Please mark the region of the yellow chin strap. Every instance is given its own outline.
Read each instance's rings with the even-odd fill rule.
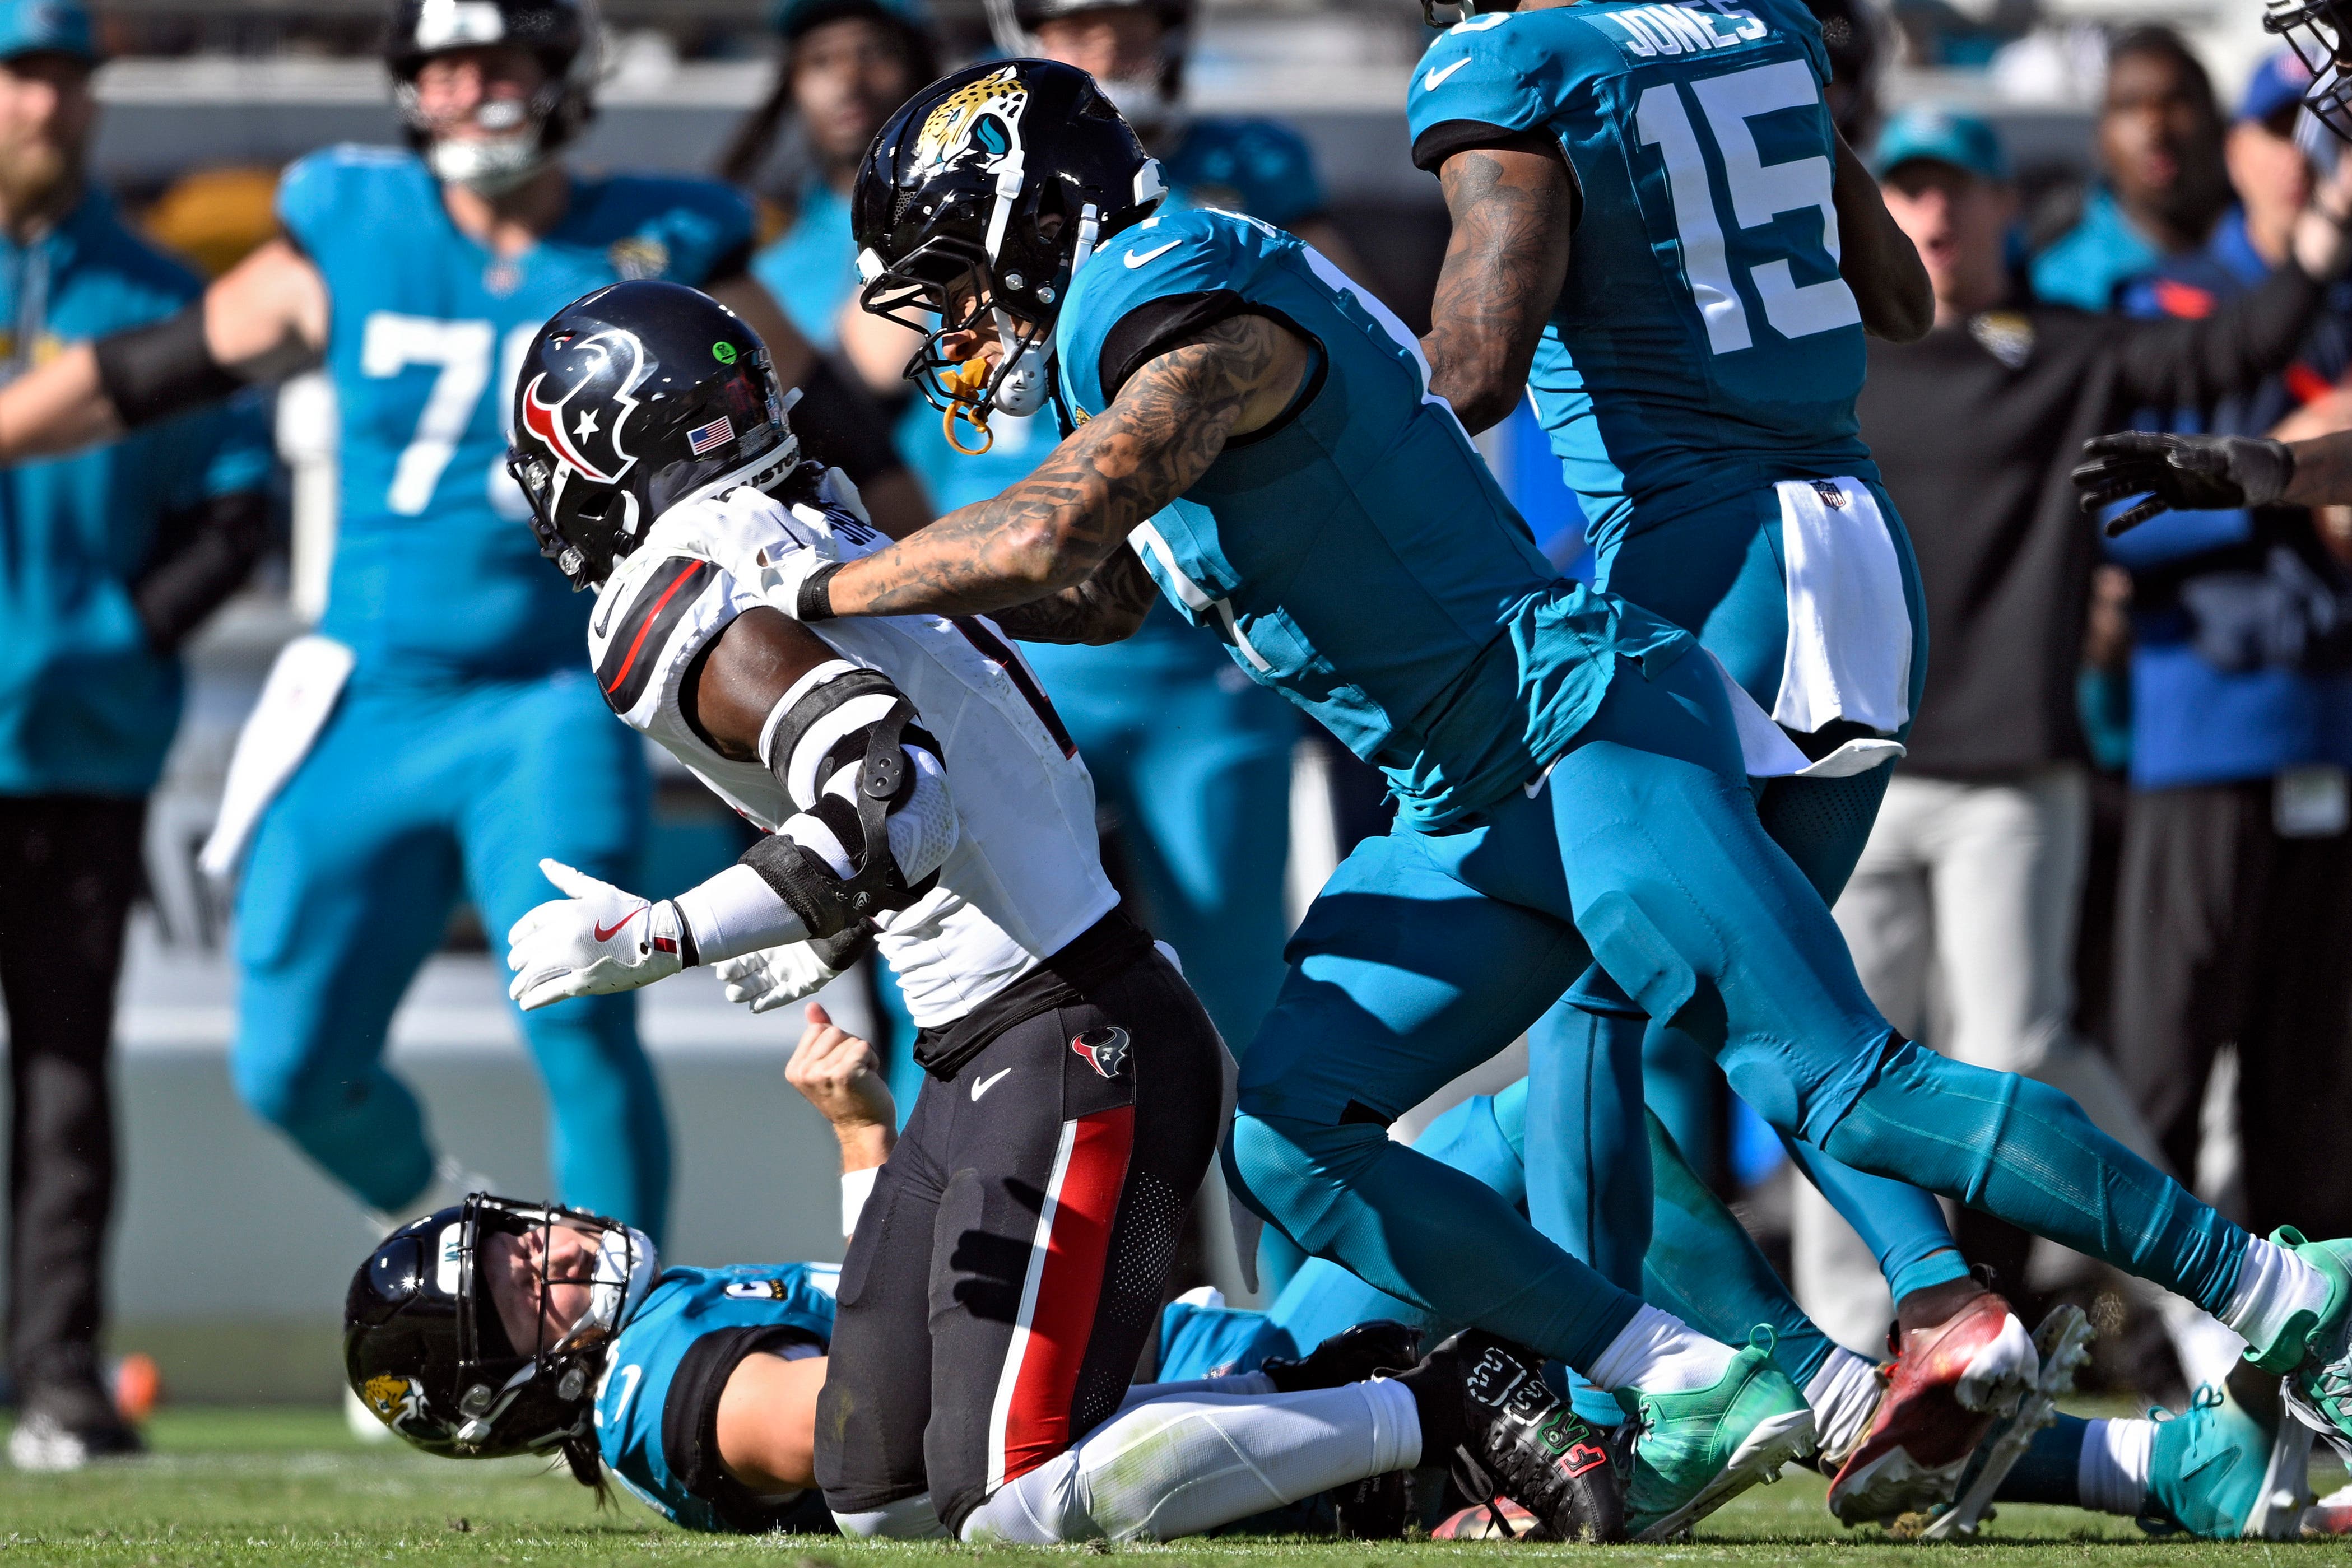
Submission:
[[[958,453],[968,455],[982,455],[992,448],[993,435],[987,426],[988,413],[977,406],[991,374],[988,361],[983,357],[976,356],[957,364],[943,380],[951,400],[943,413],[943,434],[949,444]],[[958,423],[968,423],[982,438],[978,446],[965,446],[959,438]]]

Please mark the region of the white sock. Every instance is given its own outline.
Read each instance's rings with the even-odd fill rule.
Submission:
[[[1853,1448],[1866,1433],[1879,1406],[1884,1389],[1875,1363],[1835,1345],[1829,1356],[1803,1387],[1804,1397],[1815,1414],[1822,1453],[1841,1456]]]
[[[1645,1303],[1584,1375],[1603,1391],[1632,1387],[1654,1394],[1677,1394],[1710,1387],[1722,1378],[1736,1354],[1729,1347],[1696,1333],[1676,1318]]]
[[[2181,1297],[2158,1290],[2153,1297],[2188,1384],[2193,1389],[2209,1384],[2220,1385],[2245,1354],[2245,1339]]]
[[[1096,1539],[1163,1541],[1193,1534],[1353,1481],[1418,1465],[1422,1453],[1417,1411],[1411,1391],[1391,1379],[1318,1390],[1256,1396],[1181,1395],[1139,1404],[1097,1427],[1054,1459],[1003,1486],[964,1520],[960,1535],[966,1542],[1045,1544]]]
[[[2326,1284],[2318,1271],[2286,1249],[2263,1239],[2250,1239],[2236,1284],[2229,1301],[2215,1314],[2224,1325],[2241,1334],[2258,1353],[2273,1344],[2294,1313],[2306,1309],[2315,1313],[2326,1307]]]
[[[2156,1423],[2142,1419],[2093,1420],[2087,1424],[2079,1455],[2077,1485],[2081,1506],[2087,1510],[2135,1517],[2144,1504],[2149,1482]]]

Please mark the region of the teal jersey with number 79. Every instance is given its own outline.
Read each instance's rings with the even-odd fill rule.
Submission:
[[[1841,276],[1833,190],[1835,137],[1820,89],[1830,72],[1817,22],[1798,0],[1748,0],[1748,4],[1591,4],[1472,17],[1439,37],[1415,72],[1408,102],[1416,163],[1433,172],[1454,152],[1509,136],[1543,135],[1560,146],[1578,187],[1568,276],[1534,358],[1529,392],[1598,547],[1785,478],[1843,475],[1875,478],[1853,414],[1866,353],[1858,306]]]

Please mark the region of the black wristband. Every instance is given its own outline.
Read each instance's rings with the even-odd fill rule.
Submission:
[[[127,430],[231,397],[246,384],[214,359],[204,331],[204,302],[200,299],[163,320],[103,336],[92,344],[99,383]]]
[[[804,623],[825,621],[835,618],[835,612],[830,603],[829,586],[832,578],[845,568],[846,562],[834,562],[819,568],[801,582],[796,601],[795,618]]]

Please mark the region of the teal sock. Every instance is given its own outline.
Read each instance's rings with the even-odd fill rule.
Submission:
[[[2078,1479],[2083,1443],[2088,1420],[2060,1413],[2052,1425],[2036,1433],[2030,1447],[1995,1492],[1995,1501],[2046,1504],[2081,1507]]]

